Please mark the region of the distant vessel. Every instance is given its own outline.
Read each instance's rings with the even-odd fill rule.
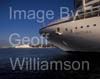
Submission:
[[[63,50],[64,51],[100,51],[100,0],[82,0],[82,4],[79,6],[75,13],[75,16],[73,17],[71,17],[67,20],[61,20],[51,23],[45,27],[41,29],[40,30],[40,34],[46,34],[42,36],[46,37],[45,36],[47,33],[48,35],[48,40],[57,47]],[[81,0],[77,0],[80,1],[81,1]]]

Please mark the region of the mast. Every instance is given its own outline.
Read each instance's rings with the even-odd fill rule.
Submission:
[[[85,19],[86,7],[86,0],[82,0],[83,8],[84,13],[84,17]]]

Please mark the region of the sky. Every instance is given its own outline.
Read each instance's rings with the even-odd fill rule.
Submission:
[[[31,37],[36,36],[40,36],[39,33],[39,29],[43,27],[43,25],[46,25],[51,22],[57,19],[59,19],[59,13],[60,15],[59,8],[62,7],[68,7],[71,9],[69,10],[74,10],[74,0],[0,0],[0,46],[4,45],[8,45],[9,43],[9,37],[12,33],[16,33],[20,34],[21,37],[27,36]],[[55,14],[54,19],[50,20],[49,20],[45,18],[45,19],[44,23],[40,23],[36,22],[36,18],[35,20],[23,19],[19,20],[19,19],[14,20],[13,18],[12,21],[9,17],[9,7],[12,7],[13,10],[24,10],[26,11],[33,10],[35,11],[42,10],[46,11],[49,10],[49,9],[54,11],[56,15]]]

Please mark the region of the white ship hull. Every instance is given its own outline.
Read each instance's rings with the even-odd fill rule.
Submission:
[[[47,27],[40,30],[40,33],[45,33],[49,34],[48,39],[52,43],[56,46],[64,51],[74,51],[72,50],[77,51],[100,51],[100,16],[96,16],[98,17],[94,17],[85,19],[79,20],[68,22],[64,22],[52,25],[52,26]],[[56,28],[59,28],[59,32],[55,31],[58,29]],[[78,29],[75,29],[76,28]]]

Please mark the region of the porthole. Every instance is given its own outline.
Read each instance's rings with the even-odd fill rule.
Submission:
[[[83,26],[80,27],[83,28]]]
[[[96,26],[96,24],[92,25],[95,26]]]
[[[88,24],[87,27],[90,27]]]
[[[68,31],[67,27],[65,30]]]
[[[78,29],[76,26],[75,29]]]

